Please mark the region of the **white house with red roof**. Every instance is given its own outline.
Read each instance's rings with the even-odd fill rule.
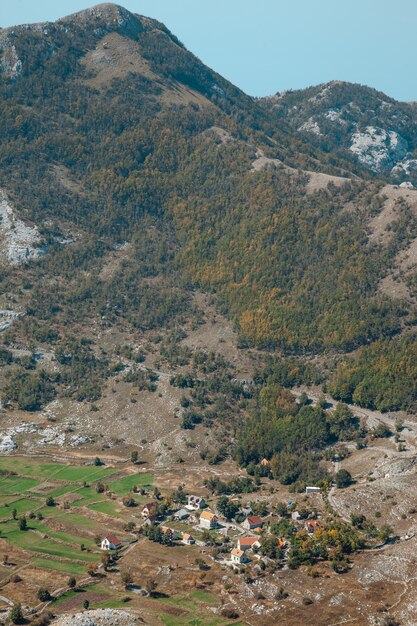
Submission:
[[[101,544],[101,549],[104,550],[116,550],[121,548],[122,546],[122,542],[114,535],[107,535],[102,539]]]

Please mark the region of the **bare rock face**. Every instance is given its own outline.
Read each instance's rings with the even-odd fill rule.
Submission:
[[[404,158],[408,150],[407,142],[396,131],[388,131],[384,129],[368,126],[364,132],[357,132],[352,135],[352,142],[349,150],[356,155],[359,161],[374,171],[380,171],[387,168],[393,168],[397,162]]]
[[[41,240],[37,226],[32,227],[26,224],[17,217],[5,193],[0,188],[0,257],[3,256],[12,265],[17,265],[38,257],[44,252],[40,246]]]

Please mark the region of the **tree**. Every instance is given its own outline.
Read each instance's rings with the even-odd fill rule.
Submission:
[[[378,533],[380,540],[385,543],[389,538],[393,531],[392,526],[391,528],[388,524],[384,524],[379,530]]]
[[[53,497],[52,496],[48,496],[46,500],[46,505],[50,507],[55,506],[55,502]]]
[[[12,517],[15,521],[17,517],[17,510],[15,507],[12,511]]]
[[[127,587],[133,583],[133,577],[131,572],[127,570],[125,570],[121,572],[121,580],[125,587]]]
[[[351,474],[345,469],[341,469],[336,473],[335,478],[336,484],[338,488],[345,488],[351,484],[352,484],[353,480]]]
[[[18,603],[12,609],[10,613],[10,618],[13,624],[21,624],[25,622],[24,618],[21,605],[22,604]]]
[[[84,600],[83,604],[83,608],[86,610],[88,610],[90,604],[88,600],[86,600],[88,599]]]
[[[105,572],[106,571],[107,571],[108,566],[110,565],[112,561],[112,557],[111,556],[108,552],[104,552],[101,556],[101,563],[103,564]]]
[[[76,578],[72,576],[68,580],[68,587],[71,589],[75,589],[76,587]]]
[[[23,517],[19,519],[19,529],[22,531],[26,531],[27,529],[27,521],[25,517]]]
[[[233,502],[226,496],[223,496],[217,499],[217,507],[220,513],[228,520],[230,520],[235,517],[235,516],[239,510],[239,505]]]
[[[86,567],[87,573],[92,577],[94,577],[96,573],[97,568],[97,564],[91,563],[89,563]]]
[[[135,464],[138,462],[139,455],[137,450],[135,450],[131,452],[131,461],[134,465]]]
[[[94,465],[97,466],[102,466],[104,464],[99,457],[96,457],[94,461]]]
[[[153,579],[148,579],[145,586],[146,590],[151,597],[154,595],[158,585],[156,581]]]
[[[37,594],[38,599],[42,602],[47,602],[51,599],[51,595],[49,591],[45,588],[39,588]]]

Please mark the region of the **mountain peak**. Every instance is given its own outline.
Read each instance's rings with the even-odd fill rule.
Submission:
[[[138,15],[132,13],[123,7],[119,5],[111,3],[102,3],[92,7],[70,15],[66,17],[59,19],[57,23],[64,24],[74,24],[82,26],[92,25],[92,23],[98,27],[103,27],[107,29],[116,30],[132,31],[136,34],[142,30],[141,20]]]

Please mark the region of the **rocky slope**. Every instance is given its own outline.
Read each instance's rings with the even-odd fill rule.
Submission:
[[[303,90],[285,92],[262,100],[263,106],[277,116],[277,120],[284,121],[310,141],[323,149],[336,152],[361,164],[374,173],[392,176],[394,180],[402,181],[410,179],[415,180],[417,168],[417,106],[412,103],[400,103],[380,92],[364,86],[338,81],[332,82]]]

